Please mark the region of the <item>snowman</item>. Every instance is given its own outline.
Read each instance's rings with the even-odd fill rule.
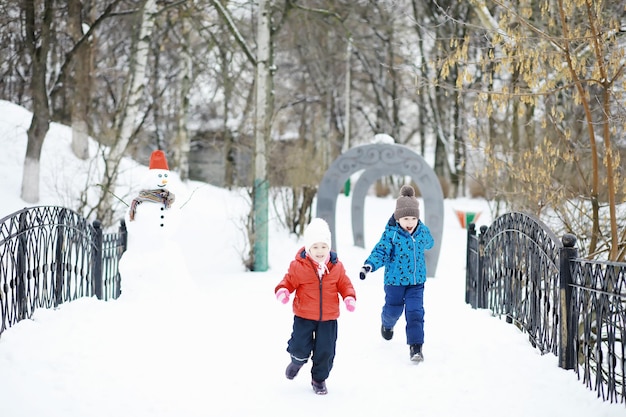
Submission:
[[[131,203],[126,216],[126,222],[129,233],[129,246],[138,243],[142,246],[155,244],[157,250],[170,241],[178,230],[180,219],[180,210],[174,207],[176,200],[175,195],[170,189],[170,178],[171,174],[168,167],[166,156],[162,150],[155,150],[150,157],[149,169],[140,183],[141,190]]]
[[[179,296],[181,291],[192,291],[188,286],[190,282],[184,257],[179,245],[177,234],[180,222],[180,209],[175,205],[176,201],[175,195],[170,188],[172,178],[164,152],[156,149],[150,156],[149,169],[140,183],[141,189],[130,205],[125,217],[128,232],[127,249],[120,260],[119,269],[121,278],[122,298],[147,299],[166,301],[173,296]]]

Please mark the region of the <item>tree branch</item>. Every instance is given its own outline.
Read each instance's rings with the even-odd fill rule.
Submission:
[[[240,46],[250,62],[255,66],[257,65],[257,59],[252,51],[241,34],[238,30],[228,11],[224,7],[219,0],[211,0],[211,2],[230,30],[231,34],[234,36],[235,40]]]

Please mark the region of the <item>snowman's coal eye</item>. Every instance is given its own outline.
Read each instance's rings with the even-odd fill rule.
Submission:
[[[158,174],[158,176],[160,179],[163,175],[164,174]]]
[[[168,176],[167,172],[166,174],[163,174],[166,179]]]

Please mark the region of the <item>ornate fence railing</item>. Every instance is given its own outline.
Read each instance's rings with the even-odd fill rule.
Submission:
[[[0,337],[5,330],[21,320],[31,317],[36,308],[52,308],[80,297],[95,296],[99,299],[106,300],[117,298],[120,293],[120,279],[117,267],[119,259],[126,248],[126,230],[123,222],[118,232],[104,234],[98,221],[90,225],[82,216],[67,208],[52,206],[41,206],[23,209],[0,220]]]
[[[565,369],[575,369],[579,377],[604,400],[626,403],[626,374],[624,353],[626,348],[626,264],[579,259],[574,235],[565,235],[560,242],[552,231],[539,219],[523,213],[515,212],[498,217],[490,227],[482,226],[478,235],[472,223],[468,229],[466,277],[466,301],[474,308],[487,308],[517,326],[529,335],[530,342],[543,353],[552,353],[558,356],[559,366]]]
[[[573,346],[573,355],[578,361],[577,372],[589,388],[597,391],[599,397],[617,402],[626,402],[626,365],[625,361],[626,345],[626,264],[620,263],[575,259],[570,262],[572,281],[571,286],[572,338],[575,342]]]

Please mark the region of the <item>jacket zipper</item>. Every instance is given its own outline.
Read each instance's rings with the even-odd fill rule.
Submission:
[[[320,312],[319,321],[322,321],[322,300],[323,291],[322,286],[322,278],[317,277],[319,278],[319,282],[320,300],[320,309],[319,307]]]
[[[413,276],[414,280],[413,285],[417,285],[417,248],[416,241],[415,237],[411,234],[411,237],[413,241],[413,252],[414,258],[413,262],[414,268]]]
[[[318,277],[319,283],[319,300],[320,298],[319,305],[319,320],[317,321],[322,321],[323,312],[322,309],[323,302],[322,299],[323,292],[322,287],[322,277],[320,277],[317,273],[317,268],[315,264],[312,260],[309,259],[310,264],[312,265],[314,274]]]

